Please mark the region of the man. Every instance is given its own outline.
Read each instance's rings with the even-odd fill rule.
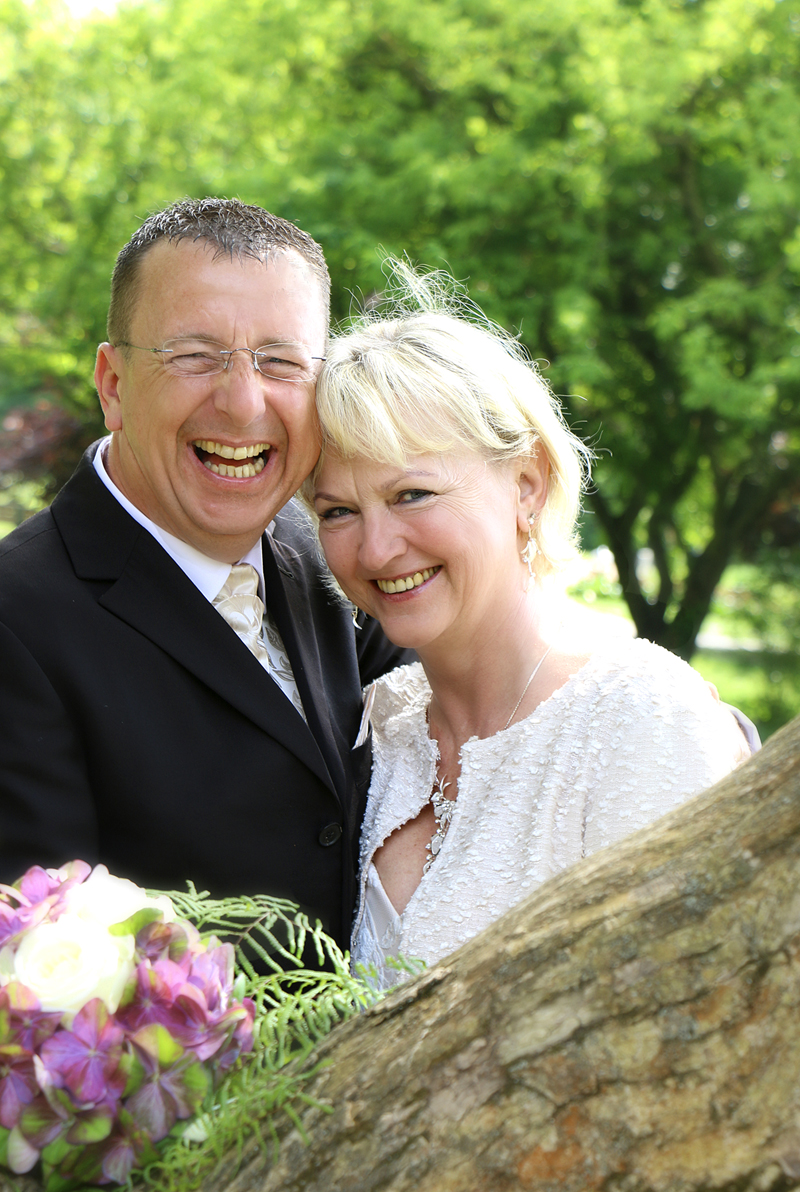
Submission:
[[[319,445],[312,398],[327,336],[329,279],[320,247],[299,228],[239,201],[183,201],[148,219],[120,254],[113,276],[107,341],[98,349],[95,379],[110,439],[91,449],[52,506],[13,532],[0,546],[0,880],[11,881],[32,864],[55,865],[78,856],[153,887],[182,888],[187,878],[216,894],[270,892],[301,902],[343,944],[349,940],[359,829],[370,769],[369,741],[358,744],[362,685],[403,659],[371,622],[355,634],[349,609],[326,588],[309,524],[289,500],[316,461]]]

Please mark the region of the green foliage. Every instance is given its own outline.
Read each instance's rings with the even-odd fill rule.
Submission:
[[[13,475],[0,475],[0,537],[3,537],[29,516],[44,507],[43,485],[34,481],[23,482]]]
[[[183,194],[230,193],[269,207],[307,227],[324,244],[332,267],[336,316],[383,285],[378,248],[451,269],[492,318],[516,328],[533,356],[550,360],[549,377],[565,400],[572,424],[600,449],[585,530],[588,543],[604,539],[614,551],[624,594],[640,632],[688,655],[722,572],[744,539],[758,540],[778,504],[796,501],[800,439],[800,125],[800,17],[779,0],[565,0],[560,5],[506,0],[285,0],[229,6],[221,0],[165,0],[121,5],[115,15],[74,23],[54,0],[0,0],[4,21],[0,75],[0,208],[6,233],[0,249],[0,401],[44,392],[89,409],[92,347],[101,334],[113,253],[147,212]],[[644,592],[633,564],[642,545],[653,550],[658,583]]]
[[[755,639],[767,650],[800,656],[800,559],[796,550],[780,548],[762,554],[758,564],[740,564],[726,571],[712,604],[712,613],[722,625],[727,625],[732,636]]]
[[[792,653],[778,653],[761,650],[722,650],[700,648],[691,662],[705,679],[716,684],[723,700],[737,706],[753,720],[763,741],[794,717],[800,714],[800,657]]]
[[[309,1101],[302,1088],[317,1069],[300,1069],[316,1044],[337,1024],[378,999],[367,984],[350,974],[348,960],[333,940],[288,901],[259,896],[214,900],[190,887],[189,892],[170,893],[178,917],[190,919],[204,934],[233,942],[240,976],[236,989],[237,996],[250,996],[256,1004],[254,1052],[237,1064],[205,1101],[196,1120],[178,1123],[152,1163],[142,1173],[134,1173],[134,1187],[142,1181],[155,1192],[177,1192],[196,1187],[224,1156],[240,1153],[247,1139],[256,1136],[267,1155],[269,1141],[275,1138],[274,1116],[281,1111],[299,1126],[295,1105]],[[328,971],[310,970],[305,967],[309,953]]]

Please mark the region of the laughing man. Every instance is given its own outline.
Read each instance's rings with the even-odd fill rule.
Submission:
[[[182,888],[187,877],[215,894],[269,892],[297,900],[346,944],[353,901],[358,832],[369,775],[369,740],[358,746],[362,685],[403,659],[370,622],[356,635],[347,609],[332,599],[323,581],[312,533],[290,499],[315,462],[319,451],[313,397],[327,336],[329,279],[321,248],[296,226],[235,200],[181,201],[147,220],[120,253],[113,276],[107,341],[98,348],[95,379],[109,437],[92,447],[53,505],[4,539],[0,554],[0,880],[13,880],[31,864],[56,865],[77,857],[154,887]]]

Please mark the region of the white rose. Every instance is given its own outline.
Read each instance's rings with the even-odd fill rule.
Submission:
[[[131,881],[110,875],[105,865],[97,865],[85,882],[72,887],[67,893],[66,900],[69,911],[87,920],[99,923],[106,927],[125,921],[138,911],[146,907],[153,907],[161,911],[165,922],[175,921],[175,912],[170,899],[165,896],[149,897],[146,892]]]
[[[9,945],[5,945],[0,951],[0,987],[9,983],[14,977],[14,948]]]
[[[106,927],[67,911],[54,922],[42,922],[23,936],[13,959],[14,977],[36,995],[44,1011],[60,1011],[73,1015],[92,998],[101,997],[111,1013],[116,1011],[125,986],[134,971],[134,939],[133,935],[111,936]]]

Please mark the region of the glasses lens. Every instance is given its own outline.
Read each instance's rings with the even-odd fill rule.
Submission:
[[[302,381],[311,379],[313,371],[310,353],[301,345],[289,343],[264,345],[255,352],[256,366],[262,374],[273,378],[291,381]]]
[[[223,371],[227,365],[228,354],[218,345],[210,342],[185,340],[187,341],[170,341],[163,346],[164,365],[168,373],[179,376],[200,376],[209,375]]]
[[[165,368],[171,375],[185,377],[212,375],[226,370],[237,352],[248,353],[249,349],[226,349],[221,345],[210,341],[174,340],[166,342],[161,350]],[[252,353],[256,367],[264,376],[289,381],[304,381],[313,379],[313,362],[309,350],[302,345],[291,343],[278,343],[263,346]]]

